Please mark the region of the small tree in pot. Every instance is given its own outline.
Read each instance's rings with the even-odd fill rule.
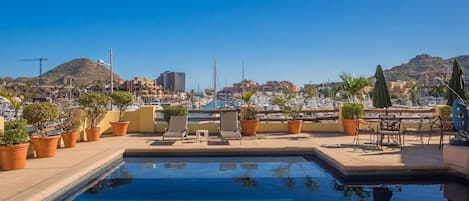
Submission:
[[[37,158],[51,157],[55,156],[57,147],[58,140],[60,137],[60,135],[55,135],[49,136],[48,134],[47,127],[52,121],[56,121],[59,117],[60,113],[56,105],[48,102],[44,102],[40,103],[34,103],[27,106],[25,108],[23,111],[23,117],[31,124],[36,128],[36,135],[31,138],[31,141],[36,151]]]
[[[371,83],[368,79],[363,76],[354,77],[351,75],[346,73],[342,73],[339,77],[342,79],[343,83],[341,87],[343,92],[348,96],[348,101],[354,104],[347,106],[345,106],[347,111],[349,107],[355,108],[352,110],[359,110],[359,109],[363,110],[364,106],[360,103],[358,103],[359,99],[361,98],[357,95],[362,94],[364,88],[371,85]],[[354,119],[353,115],[351,116],[344,116],[342,121],[344,128],[344,133],[347,135],[355,135],[356,131],[356,126],[360,122],[355,122],[362,116],[360,115],[355,116],[358,119]],[[344,112],[341,113],[344,115]],[[341,109],[344,110],[344,108]]]
[[[287,121],[289,133],[293,134],[297,134],[301,132],[302,126],[303,121],[299,119],[302,111],[303,110],[307,100],[312,98],[317,95],[317,88],[313,86],[302,89],[299,94],[292,90],[285,90],[284,96],[274,96],[272,100],[271,99],[271,104],[279,106],[284,114],[289,118]]]
[[[188,115],[188,111],[186,107],[182,106],[168,106],[170,107],[166,107],[163,112],[164,117],[163,117],[166,122],[169,123],[171,115],[172,116],[186,116]]]
[[[109,101],[109,98],[103,94],[99,93],[90,93],[88,94],[84,94],[79,97],[79,102],[85,112],[89,122],[89,128],[86,128],[86,134],[88,141],[98,141],[100,137],[101,133],[101,128],[97,126],[104,117],[106,113],[106,107]]]
[[[9,170],[24,169],[25,165],[29,143],[28,131],[26,127],[26,120],[14,120],[16,121],[5,122],[5,131],[2,133],[0,133],[0,166],[2,170]]]
[[[111,126],[112,126],[113,134],[116,136],[124,136],[127,132],[129,121],[123,121],[123,116],[127,107],[133,104],[133,99],[134,99],[133,95],[129,92],[125,91],[119,91],[111,94],[111,98],[113,103],[114,104],[118,107],[119,111],[119,121],[117,122],[110,122]]]
[[[258,127],[257,112],[256,108],[249,105],[252,99],[252,98],[256,91],[248,91],[244,92],[235,98],[242,100],[246,105],[246,107],[242,107],[241,110],[241,118],[240,122],[242,131],[242,134],[246,136],[251,136],[256,135]]]
[[[60,127],[62,131],[61,135],[65,145],[65,148],[71,148],[75,147],[79,134],[79,129],[80,127],[83,123],[83,121],[85,114],[83,110],[75,108],[71,108],[73,109],[65,109],[62,115],[62,123]]]

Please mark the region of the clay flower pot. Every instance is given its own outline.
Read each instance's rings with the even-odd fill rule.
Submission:
[[[240,120],[242,131],[243,136],[255,136],[257,132],[258,124],[258,120],[256,119],[254,120]]]
[[[301,133],[302,127],[302,125],[303,121],[301,120],[289,120],[287,121],[288,125],[288,130],[290,134],[296,134]]]
[[[122,136],[126,135],[128,129],[129,121],[124,121],[122,122],[110,122],[114,136]]]
[[[36,151],[36,157],[38,158],[42,158],[51,157],[55,156],[58,142],[60,135],[55,135],[53,136],[42,137],[38,137],[36,136],[31,138],[31,142],[33,145]]]
[[[101,128],[99,127],[95,128],[86,128],[86,132],[87,140],[90,141],[98,141],[100,138],[101,132]]]
[[[65,148],[71,148],[75,147],[77,142],[78,136],[79,135],[78,132],[72,132],[70,133],[62,133],[61,135],[64,142]]]
[[[28,146],[29,148],[29,143],[23,143],[25,144],[20,144],[8,146],[0,146],[0,164],[1,170],[6,171],[11,170],[24,169],[27,156]]]
[[[357,124],[356,120],[352,119],[343,119],[344,134],[350,136],[355,136],[356,134],[356,126]]]

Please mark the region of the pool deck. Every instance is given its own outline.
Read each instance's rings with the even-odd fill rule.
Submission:
[[[256,153],[262,153],[267,154],[271,153],[302,154],[313,153],[345,175],[355,175],[375,173],[398,174],[406,173],[411,174],[422,172],[440,172],[447,171],[448,167],[443,162],[442,151],[438,149],[438,137],[434,136],[428,146],[426,142],[428,137],[424,138],[425,144],[421,145],[418,136],[406,136],[406,144],[404,148],[384,148],[384,150],[367,150],[350,148],[325,148],[320,145],[351,144],[354,137],[333,133],[304,133],[298,134],[268,133],[250,137],[243,137],[242,146],[238,140],[232,140],[227,144],[222,143],[218,136],[210,136],[208,142],[199,143],[193,134],[183,144],[179,141],[162,143],[160,134],[129,134],[123,137],[104,136],[99,142],[82,142],[72,149],[59,149],[56,156],[52,158],[36,159],[28,159],[25,169],[13,171],[0,172],[0,200],[42,200],[57,196],[85,179],[98,170],[116,161],[125,154],[136,156],[143,154],[164,155],[212,155],[221,154],[242,155]],[[369,139],[367,135],[363,135],[360,140],[364,142]]]

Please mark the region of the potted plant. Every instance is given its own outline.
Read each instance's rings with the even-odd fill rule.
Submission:
[[[363,104],[359,103],[345,103],[342,108],[342,114],[344,130],[344,134],[349,135],[355,135],[356,133],[356,127],[357,123],[356,121],[363,116],[364,112],[364,108]]]
[[[101,133],[101,129],[98,124],[104,117],[106,113],[106,106],[109,102],[109,98],[103,94],[99,93],[89,93],[81,95],[79,99],[79,103],[83,108],[85,112],[89,122],[89,128],[85,129],[88,141],[98,141],[100,137]]]
[[[51,157],[55,156],[58,142],[60,135],[48,135],[47,126],[53,121],[57,120],[59,117],[59,111],[56,105],[48,102],[43,102],[41,103],[34,103],[29,105],[24,108],[23,112],[23,116],[27,121],[28,123],[33,125],[36,129],[36,135],[32,136],[31,141],[36,151],[37,158]]]
[[[3,171],[10,170],[23,169],[25,166],[25,162],[27,157],[27,153],[29,145],[28,131],[26,127],[26,120],[16,120],[14,121],[6,122],[4,132],[0,134],[0,166]]]
[[[346,73],[342,73],[339,77],[342,79],[343,83],[341,87],[342,91],[348,96],[349,103],[344,104],[342,108],[342,114],[343,120],[342,120],[344,127],[344,133],[347,135],[356,135],[356,125],[359,125],[358,119],[363,115],[364,105],[359,102],[360,98],[359,94],[363,94],[364,88],[371,85],[371,82],[366,77],[362,76],[353,77],[352,75]]]
[[[307,99],[313,98],[317,93],[317,88],[311,86],[303,89],[298,95],[295,91],[291,90],[286,90],[283,96],[274,96],[270,103],[273,105],[278,105],[281,109],[283,113],[287,116],[288,120],[287,119],[288,130],[290,134],[296,134],[301,133],[303,121],[304,120],[298,119],[303,109]]]
[[[68,109],[63,112],[62,121],[62,123],[60,127],[62,131],[61,135],[64,142],[65,148],[72,148],[76,146],[76,143],[79,135],[78,131],[83,122],[83,119],[85,115],[83,110],[75,108],[71,109]]]
[[[257,112],[256,108],[250,106],[250,103],[252,99],[252,97],[255,93],[255,91],[247,91],[240,94],[242,95],[235,97],[243,101],[246,105],[246,106],[241,108],[241,119],[240,121],[242,133],[245,136],[252,136],[256,135],[258,127]]]
[[[169,123],[170,117],[173,116],[186,116],[188,115],[188,111],[186,107],[182,106],[168,106],[170,107],[166,107],[163,112],[164,118],[164,120],[168,123]]]
[[[119,91],[111,94],[111,98],[113,103],[114,104],[118,107],[119,111],[119,121],[115,122],[110,122],[114,136],[122,136],[126,135],[129,123],[129,121],[123,121],[123,116],[127,107],[133,104],[133,96],[130,92],[124,91]]]

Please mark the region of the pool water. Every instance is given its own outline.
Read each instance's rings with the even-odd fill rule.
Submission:
[[[169,157],[137,158],[124,158],[125,163],[103,179],[99,181],[77,197],[71,198],[79,201],[98,200],[187,200],[196,201],[201,200],[220,201],[224,200],[255,201],[292,201],[315,200],[372,200],[376,201],[399,200],[420,200],[425,201],[448,200],[467,200],[469,189],[468,185],[451,182],[426,182],[426,184],[401,184],[397,182],[389,184],[357,185],[344,185],[325,170],[312,161],[300,156],[280,157]]]

